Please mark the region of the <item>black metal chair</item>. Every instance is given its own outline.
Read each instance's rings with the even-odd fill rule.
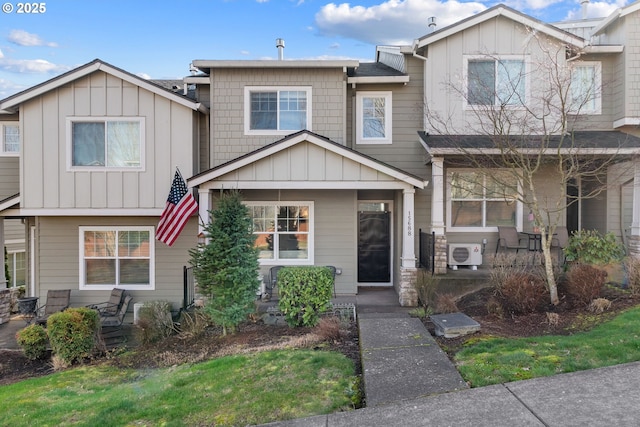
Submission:
[[[46,304],[36,309],[35,323],[41,325],[46,325],[48,318],[53,314],[66,310],[70,304],[70,289],[65,289],[63,290],[49,290],[47,293],[47,299]]]
[[[277,277],[278,271],[285,266],[272,266],[269,271],[269,277],[265,285],[265,292],[264,299],[267,301],[272,298],[274,289],[277,283]]]
[[[529,249],[528,238],[525,244],[521,243],[526,238],[521,238],[518,233],[516,228],[511,226],[498,226],[498,239],[495,253],[497,254],[499,249],[515,249],[517,254],[520,249]]]
[[[125,296],[125,290],[118,288],[113,288],[111,292],[110,297],[108,301],[88,305],[87,307],[94,309],[98,311],[101,317],[105,317],[112,316],[116,315],[121,307]]]

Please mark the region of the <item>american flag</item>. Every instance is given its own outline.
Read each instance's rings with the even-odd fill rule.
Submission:
[[[177,170],[174,177],[165,208],[162,213],[157,229],[156,235],[156,239],[167,244],[171,247],[185,226],[190,216],[198,210],[198,206],[196,201],[192,194],[187,189],[186,183],[178,170]]]

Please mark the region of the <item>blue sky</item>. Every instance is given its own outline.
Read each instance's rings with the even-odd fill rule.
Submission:
[[[276,38],[283,38],[286,44],[284,59],[356,59],[370,61],[374,59],[375,46],[385,44],[406,44],[428,32],[427,19],[434,15],[439,28],[493,6],[497,2],[420,0],[353,0],[349,2],[318,0],[52,0],[43,2],[43,13],[16,13],[20,2],[0,0],[3,10],[0,14],[0,99],[39,83],[97,58],[135,74],[152,79],[179,78],[189,74],[189,63],[195,59],[277,59]],[[546,22],[581,18],[580,0],[510,0],[503,3]],[[592,1],[589,5],[589,17],[604,17],[631,0]]]

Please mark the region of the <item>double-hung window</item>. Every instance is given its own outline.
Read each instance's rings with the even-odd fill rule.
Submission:
[[[92,169],[96,168],[122,169],[143,168],[144,119],[139,117],[131,118],[122,117],[114,118],[92,118],[70,118],[67,122],[69,141],[69,167],[75,169]]]
[[[276,134],[287,134],[301,130],[311,130],[311,87],[245,87],[244,103],[245,107],[245,134],[265,135]]]
[[[19,127],[18,122],[0,122],[0,136],[1,140],[0,155],[7,156],[17,156],[20,151],[20,138]]]
[[[358,92],[356,95],[356,107],[357,115],[356,130],[357,134],[356,143],[361,144],[390,144],[392,141],[392,92]]]
[[[571,65],[571,79],[569,96],[570,112],[577,114],[601,114],[601,62],[586,62],[578,62]]]
[[[466,229],[470,231],[500,226],[512,226],[521,227],[521,204],[517,199],[518,190],[512,185],[506,183],[514,181],[509,171],[501,170],[494,170],[491,174],[470,170],[451,170],[447,174],[449,191],[448,212],[448,227],[462,231]]]
[[[255,245],[259,252],[259,259],[261,263],[290,265],[301,264],[313,264],[313,202],[247,202],[252,220],[254,234],[256,238]]]
[[[466,104],[470,106],[522,106],[526,104],[527,88],[527,76],[525,62],[520,58],[489,59],[485,58],[467,58],[467,85]]]
[[[79,245],[80,255],[80,289],[110,289],[117,287],[128,289],[141,289],[150,290],[154,289],[154,227],[80,227]]]

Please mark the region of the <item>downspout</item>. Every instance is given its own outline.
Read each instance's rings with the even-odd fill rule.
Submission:
[[[417,59],[424,61],[423,74],[423,129],[427,130],[426,129],[426,119],[424,111],[424,105],[426,105],[426,89],[427,71],[426,69],[427,57],[424,56],[417,53],[416,49],[417,49],[418,40],[416,39],[413,44],[412,49],[412,56]]]

